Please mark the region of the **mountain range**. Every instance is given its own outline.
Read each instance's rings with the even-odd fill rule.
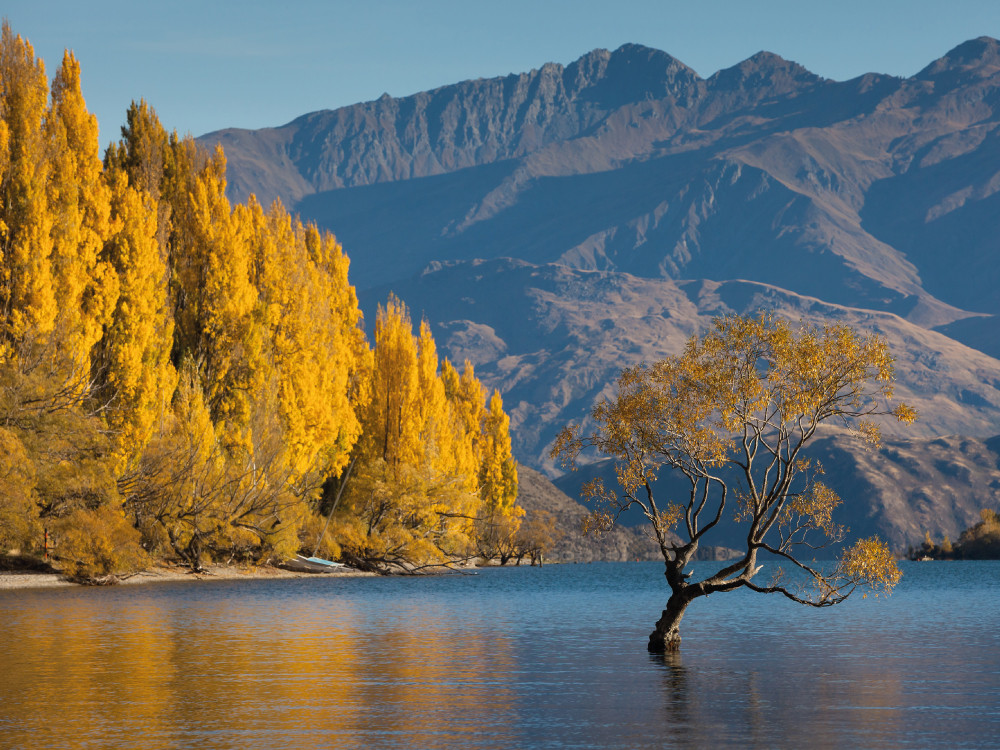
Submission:
[[[908,79],[872,73],[843,83],[826,79],[767,51],[705,79],[667,53],[637,45],[590,52],[567,66],[551,63],[526,73],[463,82],[401,98],[390,97],[302,116],[284,126],[254,131],[231,129],[204,135],[201,142],[226,148],[230,197],[275,200],[335,233],[346,249],[368,326],[391,290],[430,322],[440,349],[454,360],[471,359],[481,380],[503,391],[519,460],[554,477],[559,473],[546,454],[555,432],[567,422],[584,420],[595,401],[609,394],[621,367],[673,353],[720,314],[768,310],[796,322],[840,321],[885,335],[897,359],[898,394],[920,412],[919,423],[904,431],[887,424],[887,437],[910,450],[948,435],[984,439],[1000,433],[1000,41],[985,37],[965,42]],[[921,512],[916,488],[870,523],[903,545],[924,529],[947,533],[976,521],[975,508],[931,503]],[[872,462],[839,460],[844,492],[881,492]],[[996,464],[973,462],[978,503],[1000,508]]]

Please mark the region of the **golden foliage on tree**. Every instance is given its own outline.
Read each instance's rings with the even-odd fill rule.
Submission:
[[[985,508],[980,511],[980,521],[962,531],[957,541],[953,544],[946,534],[940,544],[935,544],[929,532],[925,532],[924,540],[918,548],[909,548],[909,558],[914,559],[928,558],[935,559],[1000,559],[1000,517],[992,508]]]
[[[958,554],[964,559],[1000,559],[1000,516],[994,509],[985,508],[980,511],[981,521],[962,532],[955,547]]]
[[[839,596],[844,587],[854,587],[863,584],[867,590],[863,592],[863,597],[872,592],[875,596],[882,594],[888,595],[901,578],[901,572],[896,565],[896,559],[883,541],[875,537],[860,539],[843,553],[833,574],[830,578]]]
[[[43,335],[51,332],[56,317],[56,302],[52,274],[53,218],[47,206],[47,187],[51,168],[47,135],[44,125],[47,110],[48,82],[43,62],[35,58],[32,46],[19,36],[15,36],[5,20],[0,38],[0,118],[3,122],[0,140],[3,150],[0,160],[0,323],[0,340],[5,344],[19,340],[30,330]]]
[[[474,368],[469,361],[465,362],[461,375],[449,360],[445,359],[441,364],[440,376],[449,406],[451,431],[454,436],[453,445],[453,459],[456,473],[469,479],[474,487],[478,481],[481,460],[480,439],[482,421],[485,414],[484,407],[485,392],[475,373]]]
[[[338,474],[346,467],[351,449],[358,439],[361,428],[356,409],[364,402],[362,383],[367,377],[369,351],[362,332],[356,294],[348,279],[349,260],[333,236],[293,219],[277,201],[266,214],[252,197],[246,206],[236,208],[250,233],[255,283],[259,294],[259,309],[277,382],[277,402],[289,448],[299,473],[316,470],[325,475]]]
[[[111,196],[112,230],[104,249],[104,256],[118,278],[119,294],[104,334],[95,349],[93,358],[98,376],[98,400],[106,405],[104,414],[114,443],[116,459],[122,473],[132,469],[168,407],[177,382],[176,372],[170,360],[173,337],[173,320],[167,293],[167,268],[157,240],[157,207],[151,196],[132,187],[125,172],[115,169],[108,172]]]
[[[553,514],[544,510],[536,510],[524,518],[515,535],[515,555],[519,561],[527,555],[533,565],[537,564],[541,565],[545,556],[556,542],[562,537],[562,531],[557,527],[556,520]]]
[[[333,236],[292,217],[278,201],[265,211],[254,198],[234,206],[226,196],[225,155],[167,131],[145,100],[130,105],[120,139],[99,158],[96,119],[85,109],[79,61],[67,51],[51,85],[30,44],[4,25],[0,42],[0,449],[0,546],[30,546],[42,523],[58,528],[67,571],[85,579],[126,573],[146,558],[134,551],[136,538],[153,554],[178,556],[196,568],[209,560],[265,560],[291,556],[316,525],[315,512],[331,510],[342,489],[350,488],[338,517],[344,550],[388,560],[448,560],[468,554],[482,504],[514,517],[516,485],[506,418],[497,395],[489,409],[470,365],[461,376],[439,357],[426,323],[415,338],[404,305],[392,298],[377,324],[373,350],[364,337],[356,292],[348,281],[349,259]],[[353,460],[358,470],[349,483],[345,472]]]
[[[489,411],[484,404],[485,392],[468,363],[460,376],[448,360],[440,362],[428,324],[422,323],[416,336],[405,305],[392,295],[378,311],[368,401],[362,413],[362,435],[355,453],[356,466],[337,516],[336,536],[346,557],[359,565],[385,570],[392,566],[417,567],[472,556],[482,549],[485,538],[494,539],[500,526],[514,534],[521,512],[515,508],[516,472],[510,453],[509,422],[496,395]]]
[[[248,432],[252,403],[269,377],[270,367],[264,349],[263,331],[257,314],[258,293],[251,277],[253,260],[247,238],[225,195],[224,156],[219,148],[210,162],[196,178],[190,200],[193,246],[198,252],[190,253],[184,268],[189,272],[185,285],[185,296],[194,312],[190,355],[197,358],[204,375],[203,381],[213,420],[220,428],[220,438],[229,446],[247,446],[252,437]]]
[[[688,604],[699,596],[742,588],[784,596],[812,606],[827,606],[843,600],[858,586],[888,593],[899,574],[888,548],[879,540],[864,540],[846,551],[834,573],[797,557],[799,548],[810,550],[842,540],[844,529],[833,522],[833,510],[842,502],[831,489],[817,480],[822,468],[806,460],[801,451],[823,423],[831,420],[851,426],[867,442],[879,440],[875,417],[889,415],[905,423],[915,419],[915,412],[903,403],[891,409],[893,360],[882,337],[862,334],[842,325],[792,327],[783,321],[761,316],[720,318],[706,335],[692,338],[681,355],[622,371],[616,398],[601,403],[592,411],[597,430],[585,435],[576,426],[563,429],[551,453],[571,466],[583,450],[594,449],[615,459],[621,494],[606,490],[599,482],[589,485],[590,497],[598,502],[593,523],[607,528],[626,510],[637,506],[650,522],[664,558],[672,597],[648,643],[652,651],[673,650],[679,643],[678,625]],[[740,557],[698,583],[689,582],[684,571],[699,545],[728,512],[746,527],[747,548]],[[787,562],[804,575],[805,585],[755,581],[762,560]],[[680,472],[690,486],[687,499],[658,497],[654,487],[663,468]]]
[[[118,509],[105,505],[95,509],[79,508],[56,522],[55,527],[56,548],[55,554],[67,576],[82,582],[103,584],[112,583],[141,571],[147,567],[150,561],[148,555],[139,543],[139,534]]]
[[[203,557],[231,553],[282,556],[294,551],[296,530],[324,482],[342,471],[361,428],[354,408],[368,357],[354,291],[347,281],[348,262],[334,238],[293,220],[278,203],[265,213],[254,199],[233,207],[225,196],[225,159],[220,150],[208,157],[188,140],[164,135],[154,112],[143,103],[131,108],[122,143],[107,155],[108,172],[126,172],[130,183],[147,186],[168,208],[156,211],[160,249],[160,257],[167,259],[170,287],[157,286],[157,299],[165,292],[169,301],[159,309],[174,312],[158,330],[174,333],[169,347],[171,362],[188,370],[170,414],[164,415],[163,390],[153,389],[160,399],[159,434],[153,438],[135,476],[128,478],[130,507],[144,507],[156,482],[198,488],[199,501],[187,507],[174,501],[141,517],[146,534],[198,566]],[[192,381],[201,390],[213,436],[212,461],[185,463],[178,430],[192,419]],[[156,382],[169,385],[171,371],[161,346],[154,350],[162,376]],[[186,478],[163,466],[186,467]],[[152,216],[153,196],[145,194],[148,216]],[[144,277],[149,283],[160,277],[153,273]],[[149,250],[147,226],[143,247]]]
[[[480,416],[480,434],[476,444],[478,455],[478,476],[481,507],[477,521],[477,551],[480,557],[487,559],[498,559],[502,565],[512,558],[522,559],[533,543],[525,544],[527,537],[519,533],[524,512],[516,503],[518,488],[516,463],[512,456],[509,429],[509,417],[504,413],[500,393],[494,390],[487,407]],[[471,373],[471,365],[466,368]]]
[[[508,518],[513,517],[518,488],[516,463],[513,458],[509,430],[509,418],[503,410],[502,399],[499,392],[494,390],[489,402],[488,409],[482,420],[480,450],[479,486],[484,509],[488,513],[497,513]]]
[[[8,430],[0,428],[0,555],[16,548],[26,553],[36,544],[41,526],[38,521],[38,507],[34,492],[35,486],[35,474],[34,465],[17,436]]]
[[[418,565],[441,562],[465,544],[463,530],[472,518],[470,505],[475,498],[462,477],[454,474],[445,427],[452,421],[443,386],[437,375],[437,359],[428,330],[415,337],[406,305],[391,295],[385,306],[378,309],[368,401],[362,413],[362,434],[356,450],[356,467],[345,494],[335,530],[344,553],[357,564],[382,569],[392,565]]]
[[[75,360],[74,367],[89,371],[91,350],[101,337],[119,294],[119,281],[114,269],[102,256],[103,246],[110,233],[110,209],[109,188],[104,178],[98,143],[97,117],[87,112],[80,88],[80,65],[72,54],[67,51],[52,84],[51,105],[45,124],[48,134],[51,164],[47,198],[52,222],[52,275],[58,309],[55,324],[61,347],[67,349]]]

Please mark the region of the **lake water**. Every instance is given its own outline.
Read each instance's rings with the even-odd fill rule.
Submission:
[[[904,578],[888,600],[854,598],[836,608],[817,610],[753,593],[718,594],[694,603],[683,620],[681,656],[666,660],[645,653],[646,638],[667,598],[661,565],[651,563],[570,565],[483,571],[476,575],[406,578],[318,578],[0,592],[0,748],[198,747],[203,748],[390,748],[899,747],[1000,747],[1000,562],[932,562],[903,564]]]

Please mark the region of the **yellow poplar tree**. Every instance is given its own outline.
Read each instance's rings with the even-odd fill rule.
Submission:
[[[523,513],[515,507],[517,492],[516,463],[513,459],[509,431],[509,418],[503,410],[502,399],[498,391],[494,391],[487,406],[486,391],[476,376],[473,365],[467,360],[460,378],[449,362],[444,369],[443,377],[449,397],[456,409],[460,427],[468,436],[473,446],[471,471],[477,478],[484,514],[488,515],[498,513],[506,519],[516,519],[511,527],[513,534],[518,529],[516,520]]]
[[[80,65],[72,54],[67,51],[53,82],[51,106],[46,121],[51,147],[52,162],[48,187],[48,204],[53,220],[52,274],[58,308],[56,323],[60,348],[70,367],[79,372],[85,381],[89,375],[91,350],[100,337],[118,295],[118,279],[112,267],[99,257],[110,228],[110,191],[103,177],[98,145],[97,119],[87,111],[80,89]]]
[[[494,390],[489,403],[489,408],[483,419],[482,428],[481,460],[479,470],[479,484],[485,513],[498,515],[508,519],[519,518],[521,514],[516,506],[518,487],[516,464],[512,454],[508,415],[503,411],[502,399],[498,391]]]
[[[421,428],[418,395],[417,349],[412,333],[412,326],[406,306],[397,297],[390,295],[385,308],[379,307],[376,323],[371,396],[365,416],[363,446],[367,457],[384,461],[391,473],[396,473],[403,465],[416,466],[420,461],[422,450],[420,439]]]
[[[100,400],[108,404],[105,414],[112,437],[116,460],[120,470],[133,466],[147,443],[156,424],[162,423],[178,380],[170,359],[173,325],[167,293],[167,271],[157,240],[157,207],[148,193],[141,193],[130,185],[123,169],[111,169],[108,174],[112,197],[113,233],[105,247],[104,256],[117,274],[120,292],[109,325],[98,348],[97,367],[102,385]]]
[[[509,431],[509,418],[503,410],[502,400],[498,391],[494,391],[490,399],[488,408],[481,411],[476,439],[478,491],[481,499],[481,507],[476,526],[476,548],[479,556],[488,559],[499,559],[503,565],[516,554],[519,547],[518,534],[524,512],[516,503],[518,489],[516,465],[512,455]],[[466,388],[469,392],[473,391],[470,372]]]
[[[25,334],[46,335],[53,329],[56,313],[51,264],[52,246],[52,218],[47,206],[47,186],[49,175],[48,145],[43,125],[47,106],[48,83],[43,62],[35,58],[32,46],[19,36],[15,36],[5,21],[0,36],[0,117],[4,124],[4,152],[0,162],[3,171],[0,175],[0,313],[1,333],[5,344],[20,340]]]
[[[397,298],[390,296],[385,308],[378,308],[369,402],[363,412],[363,434],[356,453],[357,471],[347,486],[347,501],[335,530],[343,553],[352,562],[383,570],[393,565],[411,566],[452,560],[473,553],[484,499],[482,479],[488,478],[493,527],[502,519],[512,537],[521,513],[514,507],[516,475],[510,454],[509,425],[498,396],[492,400],[492,413],[484,410],[485,391],[468,362],[461,376],[446,359],[440,366],[430,327],[424,321],[415,337],[407,310]]]
[[[195,242],[198,252],[191,267],[186,289],[188,300],[196,300],[198,341],[195,351],[203,363],[206,392],[214,421],[224,427],[227,442],[246,441],[253,399],[262,390],[261,383],[267,380],[269,373],[263,358],[263,343],[259,324],[255,317],[258,293],[251,281],[252,262],[248,230],[240,215],[233,215],[229,202],[225,195],[224,156],[219,148],[212,160],[212,164],[199,175],[190,198],[194,222]]]
[[[473,534],[473,524],[480,505],[475,472],[468,471],[466,457],[474,451],[472,442],[462,429],[455,429],[459,424],[447,395],[444,377],[438,374],[438,360],[436,346],[427,321],[422,321],[418,341],[418,387],[421,428],[421,442],[424,451],[422,468],[435,499],[433,510],[441,516],[446,530],[439,545],[444,553],[454,555],[460,554],[470,547]]]
[[[249,227],[261,315],[276,373],[278,393],[277,406],[297,475],[312,475],[307,484],[341,472],[359,435],[361,426],[351,399],[351,380],[356,377],[367,348],[358,324],[360,317],[356,296],[347,279],[347,258],[331,235],[321,236],[314,226],[304,227],[276,202],[266,215],[253,197],[245,207],[237,207]]]
[[[438,559],[441,553],[434,543],[440,534],[439,517],[428,494],[428,481],[423,469],[425,454],[421,439],[423,425],[420,402],[417,341],[413,335],[409,314],[402,302],[391,294],[385,307],[378,307],[369,399],[362,416],[363,433],[356,450],[356,466],[346,492],[335,534],[347,559],[356,564],[383,570],[391,564],[417,564]]]
[[[318,392],[322,392],[332,424],[323,419],[313,431],[318,435],[326,432],[328,459],[330,470],[338,472],[346,466],[351,449],[360,437],[361,427],[358,412],[367,402],[372,355],[361,327],[361,315],[355,289],[348,281],[349,259],[330,232],[321,233],[312,223],[301,230],[297,221],[296,233],[303,235],[309,257],[314,295],[311,301],[315,312],[311,318],[316,324],[311,351],[322,371]]]
[[[190,138],[166,133],[154,109],[143,100],[130,104],[119,143],[109,148],[105,155],[105,169],[109,172],[122,169],[128,176],[129,185],[148,197],[157,210],[156,236],[163,262],[168,266],[170,275],[169,298],[174,309],[175,337],[172,360],[177,368],[188,353],[197,357],[201,335],[200,302],[206,264],[202,242],[205,229],[200,229],[193,198],[199,181],[224,180],[225,158],[212,158]]]
[[[205,214],[211,215],[212,210],[198,214],[198,202],[192,197],[199,192],[198,183],[223,181],[225,165],[218,150],[212,159],[189,138],[179,139],[175,133],[169,137],[168,147],[164,153],[164,171],[160,187],[162,198],[170,207],[170,218],[165,250],[171,270],[171,294],[175,309],[175,348],[173,357],[176,366],[183,358],[185,353],[192,353],[196,358],[204,354],[199,351],[203,336],[201,303],[207,264],[204,242],[206,230],[200,223]],[[217,205],[214,210],[221,212]]]
[[[440,378],[448,401],[451,423],[453,458],[456,473],[469,478],[473,488],[477,487],[480,458],[480,425],[483,409],[484,394],[481,386],[475,376],[471,363],[466,361],[463,375],[460,375],[450,361],[446,359],[442,362]]]
[[[419,328],[417,370],[417,406],[421,428],[421,437],[427,468],[436,475],[452,475],[456,473],[454,443],[457,437],[452,429],[450,407],[446,396],[444,382],[438,374],[438,358],[435,344],[427,321],[422,321]],[[463,477],[470,489],[474,489],[474,478]]]
[[[104,424],[96,415],[102,404],[93,402],[92,353],[102,335],[118,295],[117,275],[100,256],[110,230],[109,194],[98,155],[96,119],[88,113],[80,90],[80,70],[76,59],[67,52],[53,82],[50,106],[44,65],[34,58],[32,47],[4,25],[0,42],[0,197],[0,378],[3,394],[0,418],[16,440],[14,455],[22,456],[21,491],[7,490],[15,498],[29,492],[38,514],[60,539],[55,550],[68,570],[80,563],[88,575],[114,573],[118,558],[94,559],[94,549],[112,546],[127,557],[140,552],[136,536],[124,522]],[[90,540],[83,547],[72,542],[78,522],[99,517],[104,520],[76,536]]]
[[[107,155],[108,167],[115,166],[125,170],[129,176],[131,185],[157,201],[161,199],[161,190],[169,145],[169,136],[159,120],[154,109],[143,99],[138,102],[132,102],[126,114],[126,123],[121,129],[122,138],[118,146],[111,149]]]

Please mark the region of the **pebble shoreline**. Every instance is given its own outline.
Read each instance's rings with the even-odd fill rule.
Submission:
[[[207,567],[204,573],[193,573],[184,568],[159,566],[135,575],[122,581],[118,585],[130,585],[163,582],[179,582],[245,579],[277,579],[323,577],[359,577],[376,575],[368,572],[353,570],[341,570],[335,573],[317,574],[290,571],[273,567],[245,568],[215,565]],[[65,580],[60,574],[29,572],[8,571],[0,573],[0,591],[7,590],[45,588],[78,588],[82,585]]]

